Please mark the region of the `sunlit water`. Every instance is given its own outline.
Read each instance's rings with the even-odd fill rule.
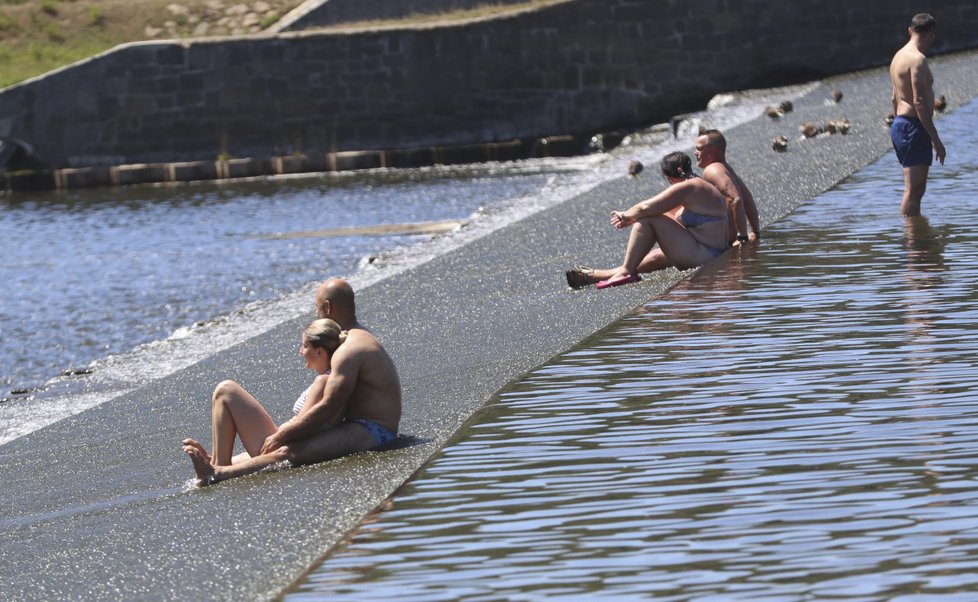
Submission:
[[[460,436],[318,567],[287,600],[632,600],[975,600],[978,582],[978,235],[972,223],[978,210],[978,142],[970,133],[978,122],[978,103],[972,103],[939,123],[945,139],[952,142],[949,165],[935,168],[923,207],[930,220],[905,220],[898,215],[902,178],[892,153],[767,230],[760,248],[711,265],[624,320],[548,363],[498,395]]]
[[[770,100],[796,96],[810,87],[801,87],[735,96],[729,104],[693,116],[675,140],[662,129],[633,135],[615,152],[580,157],[407,170],[387,170],[221,184],[70,191],[66,193],[17,193],[0,199],[0,444],[173,372],[311,310],[312,290],[327,275],[347,276],[357,289],[423,262],[624,173],[628,159],[656,162],[664,152],[690,146],[698,123],[724,128],[754,117]],[[268,237],[277,234],[446,220],[460,221],[464,227],[445,235]]]

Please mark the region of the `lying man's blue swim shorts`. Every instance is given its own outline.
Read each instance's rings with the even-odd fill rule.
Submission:
[[[917,118],[896,116],[890,128],[891,137],[898,161],[904,167],[920,165],[931,165],[933,161],[933,148],[930,136]]]

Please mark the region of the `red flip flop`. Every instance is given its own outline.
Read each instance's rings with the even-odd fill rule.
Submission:
[[[630,274],[617,279],[600,281],[595,285],[597,289],[602,289],[620,286],[641,281],[641,277],[636,274]]]

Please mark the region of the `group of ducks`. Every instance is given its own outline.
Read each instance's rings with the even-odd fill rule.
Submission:
[[[851,126],[849,119],[829,119],[823,127],[807,121],[799,127],[800,132],[804,138],[811,139],[823,134],[831,135],[836,134],[847,135]],[[781,119],[785,114],[793,111],[793,102],[784,99],[778,106],[770,106],[765,109],[764,114],[774,120]],[[789,140],[785,135],[777,135],[772,140],[772,150],[779,152],[786,152]],[[631,160],[628,166],[628,173],[634,177],[638,176],[644,168],[643,164],[637,160]],[[946,109],[947,101],[945,95],[940,95],[935,101],[934,111],[942,113]],[[827,100],[826,103],[840,104],[844,94],[838,90],[831,92],[831,100]],[[894,114],[890,113],[884,120],[888,127],[894,121]],[[675,124],[673,123],[673,132],[675,136]],[[685,116],[681,116],[673,119],[678,119]]]
[[[846,119],[834,119],[827,122],[823,127],[810,122],[802,124],[799,129],[804,138],[814,138],[822,134],[839,134],[846,135],[850,128],[850,122]],[[784,100],[776,107],[767,107],[764,114],[773,119],[780,119],[787,113],[793,111],[793,105],[790,101]],[[780,135],[772,138],[772,150],[779,152],[786,152],[789,140],[786,136]],[[946,97],[942,95],[935,100],[935,111],[943,112],[947,105]],[[836,90],[831,93],[831,102],[838,105],[843,97],[843,92]],[[893,121],[895,116],[891,113],[884,120],[888,127]]]
[[[823,126],[808,122],[802,124],[799,129],[804,138],[814,138],[822,134],[848,134],[850,127],[850,122],[846,119],[831,119]],[[765,115],[773,119],[779,119],[793,110],[793,105],[790,101],[786,100],[781,102],[779,106],[765,108]],[[780,135],[772,138],[772,149],[778,152],[786,152],[789,140],[786,136]],[[831,93],[831,102],[838,105],[843,97],[843,92],[836,90]]]

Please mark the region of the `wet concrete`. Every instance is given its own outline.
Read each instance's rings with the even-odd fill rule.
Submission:
[[[9,600],[118,598],[191,599],[259,599],[275,597],[421,466],[496,390],[626,314],[686,275],[671,270],[636,285],[607,291],[566,289],[561,272],[571,264],[612,265],[619,262],[626,238],[608,225],[608,213],[661,190],[665,182],[650,170],[637,179],[622,177],[423,265],[359,291],[359,316],[380,336],[399,365],[405,389],[403,432],[418,438],[417,445],[283,472],[257,475],[199,490],[184,490],[192,471],[177,442],[186,435],[209,439],[208,398],[214,384],[225,377],[239,380],[270,404],[288,404],[309,378],[294,356],[299,332],[307,319],[295,320],[141,389],[0,447],[0,589]],[[886,70],[877,69],[832,79],[794,103],[794,111],[777,122],[763,117],[728,132],[728,157],[755,192],[764,225],[776,220],[890,150],[883,117],[890,111]],[[934,61],[938,92],[948,96],[950,109],[978,95],[978,62],[972,52]],[[801,141],[798,126],[805,122],[820,123],[845,117],[853,124],[849,134]],[[787,153],[772,152],[769,140],[780,133],[791,139]],[[835,88],[846,94],[839,105],[825,103]],[[948,139],[949,160],[954,160],[954,142]],[[722,269],[723,257],[710,269]]]

